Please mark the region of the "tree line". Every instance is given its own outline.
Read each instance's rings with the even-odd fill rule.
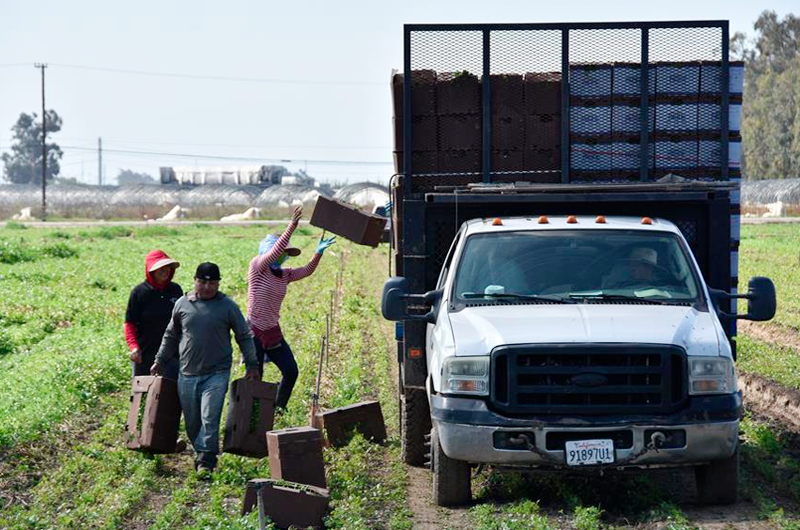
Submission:
[[[775,11],[764,11],[754,24],[755,36],[750,40],[746,34],[736,32],[730,41],[732,58],[745,61],[745,77],[743,113],[741,130],[743,150],[742,170],[745,178],[753,180],[764,179],[800,178],[800,17],[788,13],[781,21]]]

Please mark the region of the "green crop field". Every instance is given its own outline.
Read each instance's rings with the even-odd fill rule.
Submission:
[[[121,329],[129,290],[143,279],[143,257],[150,249],[161,248],[183,263],[174,279],[188,290],[195,266],[201,261],[215,261],[222,269],[221,289],[245,308],[247,265],[265,231],[264,227],[99,227],[87,229],[28,229],[13,224],[0,231],[0,529],[86,528],[225,529],[258,527],[256,515],[238,516],[247,479],[269,476],[269,462],[224,454],[211,482],[197,479],[189,454],[149,456],[124,449],[123,430],[129,401],[130,367]],[[323,365],[322,406],[329,409],[367,399],[380,399],[389,433],[388,443],[379,446],[356,436],[347,447],[324,450],[332,502],[325,526],[344,529],[413,528],[418,524],[409,502],[409,476],[399,457],[394,326],[380,317],[379,292],[387,273],[388,248],[369,249],[341,241],[327,252],[314,276],[291,286],[282,313],[282,327],[297,356],[301,374],[288,410],[276,419],[276,428],[307,424],[320,340],[334,298],[330,355]],[[487,468],[475,474],[474,503],[441,527],[508,528],[697,528],[689,501],[675,497],[676,487],[662,484],[661,475],[573,479],[500,473]],[[743,495],[767,526],[794,528],[800,491],[790,485],[800,479],[796,440],[762,418],[748,418],[743,426],[745,474]],[[740,277],[772,276],[779,293],[778,325],[800,329],[800,286],[798,276],[800,227],[765,225],[744,227]],[[739,342],[742,366],[797,387],[800,352],[743,337]],[[300,227],[292,241],[304,251],[291,265],[302,264],[310,257],[320,231]],[[278,370],[269,365],[264,379],[277,381]],[[445,511],[431,508],[432,517],[445,517]],[[244,368],[238,367],[232,377],[242,377]]]
[[[766,276],[772,279],[775,285],[778,300],[777,311],[773,323],[791,328],[800,333],[800,229],[797,224],[766,224],[762,225],[744,225],[742,229],[740,251],[739,290],[746,293],[748,280],[754,276]],[[746,303],[741,303],[740,312],[746,312]]]

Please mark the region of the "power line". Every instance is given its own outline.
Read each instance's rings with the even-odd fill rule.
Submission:
[[[234,148],[284,149],[315,149],[338,150],[375,150],[388,151],[392,149],[391,146],[386,145],[382,146],[375,146],[319,145],[283,145],[275,144],[271,145],[261,144],[229,144],[214,142],[190,142],[170,140],[150,139],[136,139],[104,136],[106,141],[127,148],[126,144],[163,145],[182,146],[205,147]],[[60,141],[85,143],[94,142],[96,138],[61,136]]]
[[[386,83],[379,82],[359,81],[324,81],[270,78],[234,77],[196,74],[192,74],[123,69],[91,66],[56,63],[50,63],[51,66],[63,68],[112,73],[161,77],[182,78],[186,79],[220,81],[231,82],[245,82],[279,84],[333,85],[344,86],[381,86],[385,87]]]
[[[114,153],[123,155],[127,155],[151,157],[172,157],[206,159],[241,161],[252,161],[264,163],[308,163],[317,164],[340,165],[373,166],[385,166],[392,165],[392,162],[356,160],[333,160],[317,159],[295,158],[275,158],[251,156],[210,155],[191,153],[179,153],[155,151],[103,148],[103,153]],[[68,145],[58,145],[63,150],[70,149],[75,150],[97,152],[97,147],[76,146]],[[6,149],[12,146],[0,145],[0,149]]]
[[[386,151],[391,150],[391,146],[354,146],[332,145],[274,145],[252,144],[233,144],[211,143],[186,142],[151,140],[139,140],[131,139],[111,138],[105,137],[109,140],[116,144],[152,144],[205,147],[219,147],[234,148],[238,147],[270,149],[314,149],[347,150],[381,150]]]
[[[302,162],[336,165],[378,165],[382,166],[391,165],[392,162],[369,161],[357,160],[335,160],[303,159],[305,158],[292,159],[245,156],[207,155],[202,154],[178,153],[138,150],[114,149],[104,149],[104,152],[146,156],[179,157],[209,159],[264,162],[275,163],[304,163]],[[61,149],[70,149],[90,151],[95,151],[96,147],[89,147],[61,145]]]

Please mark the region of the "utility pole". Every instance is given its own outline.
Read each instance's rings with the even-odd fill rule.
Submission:
[[[102,173],[103,175],[102,166],[102,138],[98,138],[98,186],[102,186]]]
[[[47,63],[35,63],[35,68],[39,68],[41,71],[41,87],[42,109],[42,207],[41,220],[46,221],[46,185],[47,163],[46,136],[46,120],[45,97],[45,70],[47,67]]]

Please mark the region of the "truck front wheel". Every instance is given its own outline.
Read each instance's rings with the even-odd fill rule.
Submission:
[[[471,472],[469,463],[449,458],[442,450],[436,427],[431,430],[431,464],[433,479],[433,492],[434,502],[439,506],[451,506],[468,504],[471,500]]]
[[[723,505],[732,504],[737,501],[738,493],[740,452],[738,442],[736,449],[732,456],[722,460],[713,461],[706,465],[695,467],[695,474],[698,493],[698,501],[702,504],[712,504]]]

